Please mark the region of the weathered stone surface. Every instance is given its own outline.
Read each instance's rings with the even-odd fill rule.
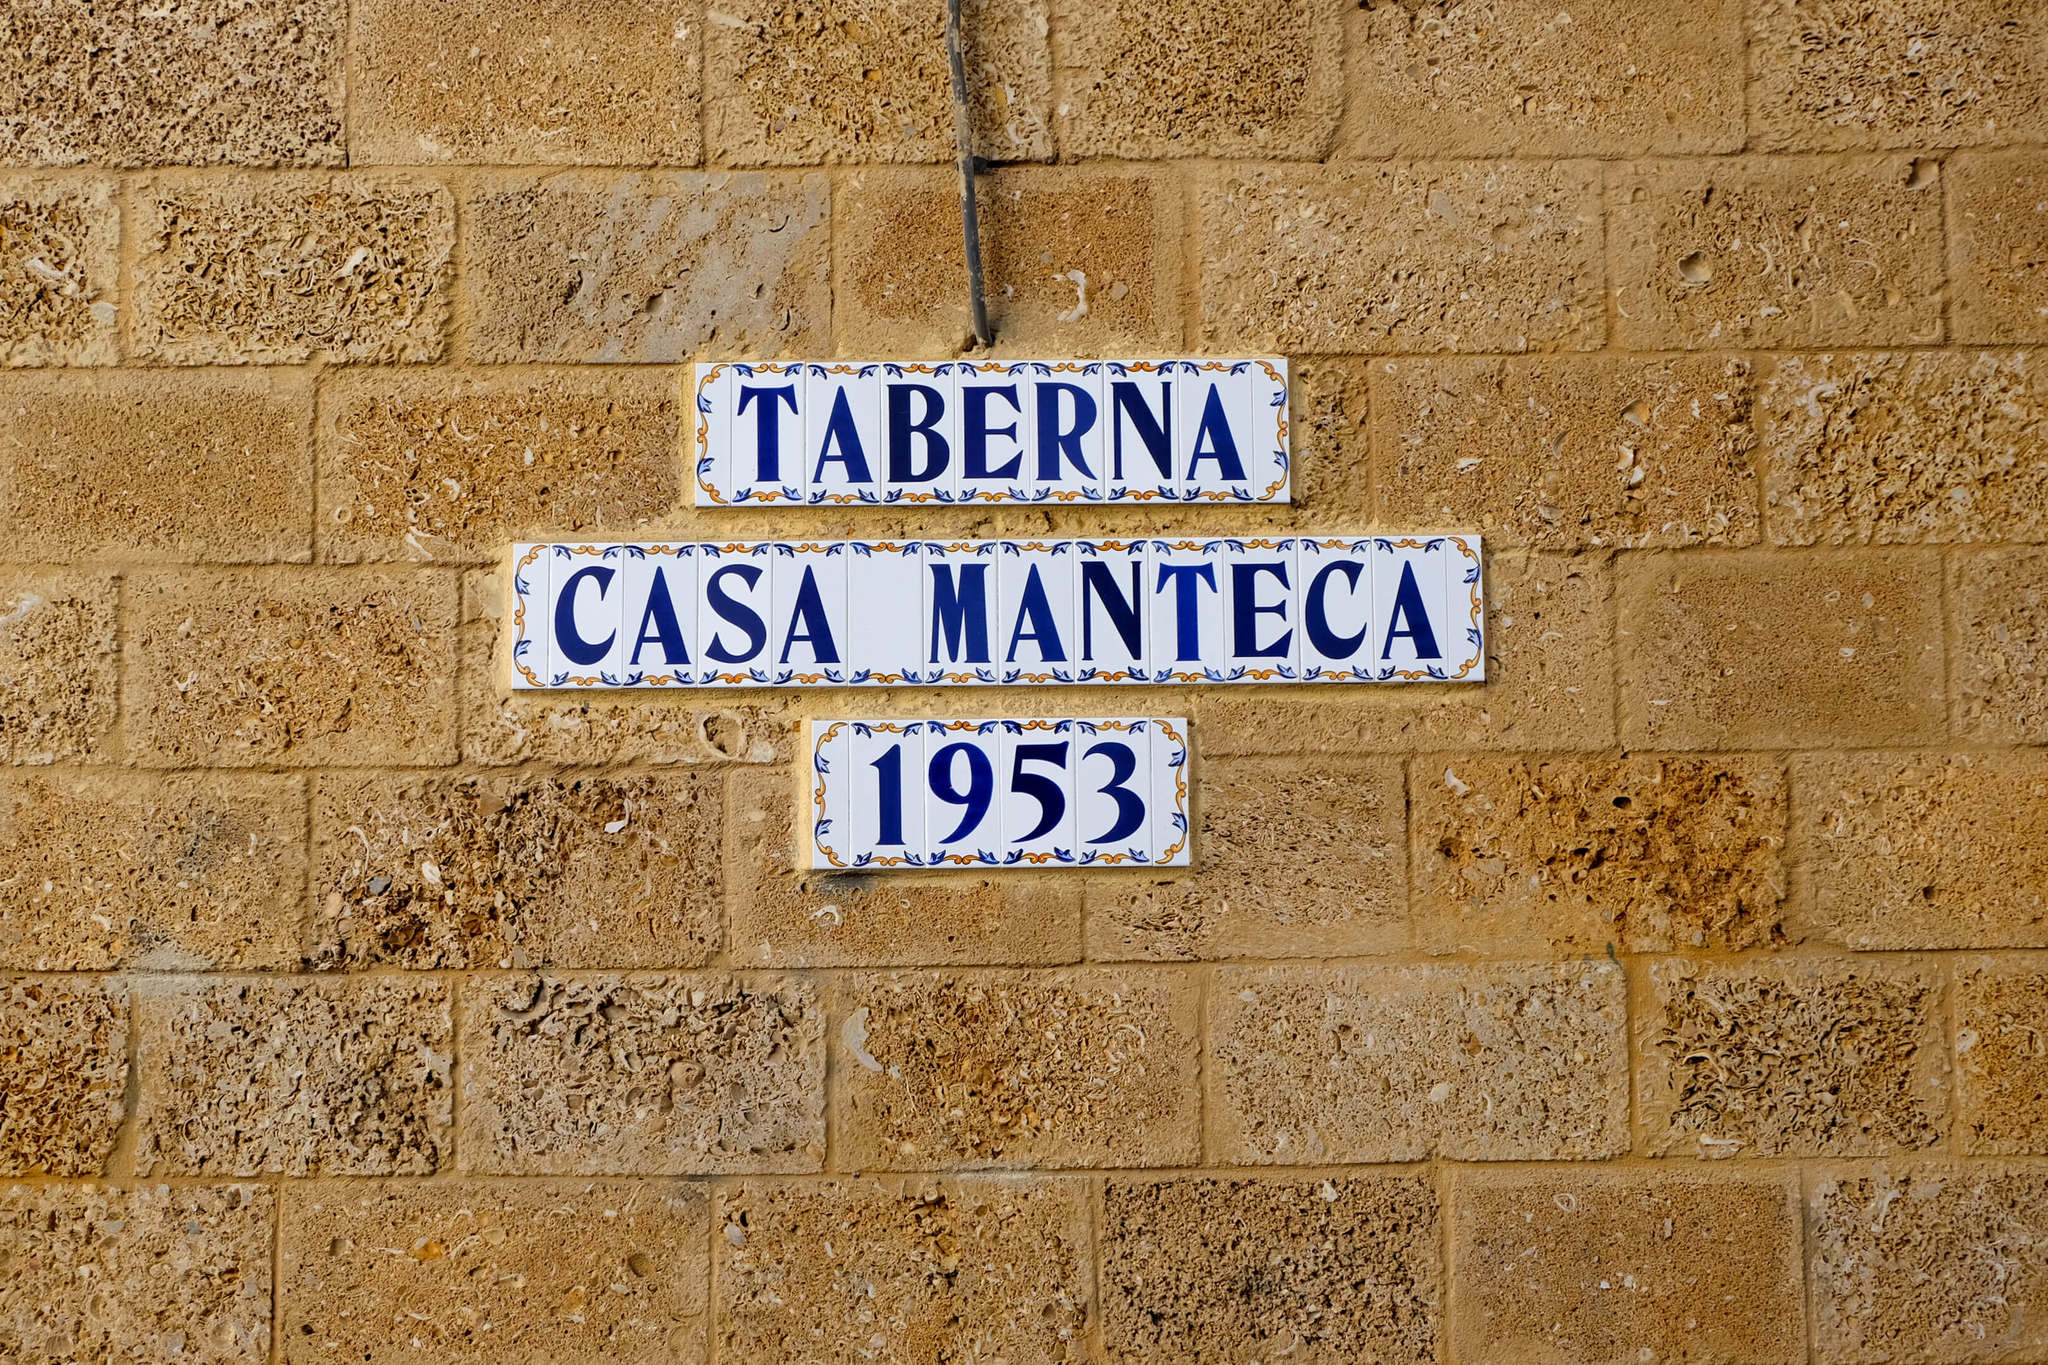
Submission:
[[[2048,1107],[2042,1104],[2048,1081],[2048,974],[2034,958],[1985,958],[1957,962],[1955,977],[1955,1044],[1957,1056],[1958,1148],[1968,1154],[2048,1154]]]
[[[1940,735],[1945,725],[1940,568],[1931,556],[1912,554],[1856,555],[1777,551],[1746,552],[1703,559],[1627,559],[1619,570],[1622,740],[1632,747],[1696,748],[1908,743]]]
[[[1305,169],[1255,169],[1232,174],[1200,189],[1201,339],[1209,346],[1315,353],[1590,350],[1599,346],[1605,331],[1599,168],[1592,162],[1450,163]]]
[[[1824,345],[1922,344],[1942,339],[1942,195],[1939,165],[1898,156],[1853,159],[1757,158],[1648,162],[1617,169],[1610,175],[1608,231],[1615,275],[1616,341],[1627,348],[1746,348]]]
[[[0,366],[113,364],[118,358],[119,224],[114,182],[0,176]],[[6,119],[0,114],[0,140],[5,138]]]
[[[135,250],[129,340],[145,359],[176,364],[302,363],[319,356],[332,361],[434,361],[442,356],[451,280],[454,200],[437,182],[410,177],[298,175],[222,181],[212,177],[168,176],[151,179],[133,189]]]
[[[1953,311],[1955,339],[1964,342],[2040,342],[2048,339],[2048,152],[2033,150],[1959,156],[1952,162],[1949,219],[1954,297]],[[2037,17],[2034,24],[2048,42],[2048,19]],[[2048,124],[2048,99],[2037,95],[2045,118]]]
[[[818,1170],[824,1156],[824,1015],[813,988],[792,978],[636,974],[569,977],[523,975],[479,981],[466,996],[461,1041],[463,1058],[462,1163],[465,1170],[485,1174],[684,1174]]]
[[[185,1187],[39,1183],[0,1187],[0,1253],[8,1272],[0,1281],[0,1353],[25,1365],[55,1365],[86,1361],[179,1361],[202,1365],[259,1365],[270,1358],[274,1193],[264,1186]]]
[[[1958,735],[1980,742],[2048,743],[2048,550],[1984,553],[1963,558],[1950,568],[1956,640],[1951,687]]]
[[[896,1169],[1185,1165],[1201,1156],[1195,983],[1183,973],[1149,970],[1083,969],[1025,975],[1010,973],[897,974],[856,978],[842,1000],[836,1075],[839,1159],[856,1168]]]
[[[1432,1362],[1437,1359],[1442,1268],[1438,1201],[1428,1181],[1408,1176],[1361,1176],[1315,1180],[1195,1179],[1111,1180],[1105,1189],[1102,1240],[1104,1337],[1118,1358],[1151,1361],[1238,1360]]]
[[[778,354],[806,355],[825,349],[830,325],[828,183],[825,175],[693,174],[606,175],[566,171],[540,180],[499,174],[480,181],[465,195],[466,266],[464,288],[470,311],[469,357],[484,364],[517,361],[675,363],[712,351],[755,360]]]
[[[129,684],[124,719],[129,739],[156,761],[221,765],[353,763],[428,764],[453,758],[452,682],[456,584],[448,575],[389,571],[249,571],[211,575],[141,575],[125,583]]]
[[[1526,545],[1542,549],[1661,548],[1701,544],[1748,545],[1757,540],[1758,513],[1752,464],[1751,387],[1747,362],[1716,357],[1653,359],[1560,356],[1526,360],[1443,358],[1376,364],[1373,429],[1383,518],[1400,527],[1458,526],[1483,531],[1490,545]]]
[[[117,588],[112,578],[15,572],[0,576],[0,722],[0,761],[35,764],[102,755],[115,722],[118,692],[117,629]]]
[[[288,1188],[282,1221],[279,1301],[285,1362],[321,1362],[344,1358],[404,1365],[457,1361],[590,1365],[625,1360],[701,1362],[709,1269],[709,1196],[702,1187],[675,1182],[594,1183],[578,1181],[321,1183]]]
[[[364,0],[356,5],[349,108],[351,162],[355,165],[444,163],[503,164],[691,165],[702,157],[699,127],[701,0],[664,0],[628,6],[447,0],[424,6],[404,0]]]
[[[1671,1171],[1526,1171],[1496,1169],[1461,1173],[1451,1198],[1453,1276],[1449,1315],[1454,1358],[1469,1365],[1630,1365],[1643,1359],[1686,1361],[1742,1360],[1760,1365],[1793,1365],[1806,1359],[1797,1180],[1789,1176],[1714,1178]]]
[[[1436,1154],[1455,1160],[1591,1159],[1617,1155],[1629,1149],[1624,980],[1618,966],[1589,961],[1561,964],[1226,969],[1217,974],[1209,1003],[1208,1088],[1215,1157],[1229,1163],[1290,1165],[1421,1160]]]
[[[1432,951],[1526,952],[1533,954],[1593,954],[1617,943],[1625,952],[1666,951],[1682,946],[1745,949],[1781,942],[1780,904],[1785,894],[1786,784],[1782,767],[1771,760],[1663,757],[1517,759],[1469,755],[1417,763],[1409,779],[1417,938]]]
[[[432,1173],[446,1162],[450,1142],[452,1044],[449,987],[432,978],[387,976],[374,978],[148,982],[138,985],[142,1093],[137,1172],[184,1175],[379,1175]]]
[[[1289,403],[1291,458],[1291,494],[1293,505],[1329,524],[1374,525],[1372,484],[1370,375],[1374,363],[1363,359],[1312,357],[1290,363]]]
[[[0,1175],[93,1176],[104,1172],[126,1109],[124,1094],[128,1071],[126,1052],[130,1011],[126,989],[97,978],[46,977],[0,978]],[[5,1260],[5,1241],[0,1239],[0,1262]]]
[[[1039,1365],[1090,1358],[1084,1334],[1092,1292],[1091,1238],[1085,1188],[1078,1180],[855,1178],[810,1182],[749,1181],[722,1193],[716,1236],[719,1358],[736,1361],[993,1360]]]

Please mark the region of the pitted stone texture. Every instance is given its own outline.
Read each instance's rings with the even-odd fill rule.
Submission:
[[[434,181],[409,177],[287,175],[235,180],[178,176],[152,178],[130,191],[136,210],[130,341],[141,358],[171,364],[302,363],[319,357],[332,361],[433,361],[442,357],[452,275],[454,199]]]
[[[1231,0],[1054,0],[1060,73],[1059,142],[1063,158],[1111,157],[1135,160],[1190,156],[1320,160],[1331,148],[1342,104],[1343,14],[1341,0],[1282,0],[1278,4]]]
[[[1659,0],[1569,0],[1563,5],[1528,5],[1515,0],[1436,0],[1420,5],[1395,0],[1362,0],[1351,19],[1350,104],[1342,146],[1347,157],[1508,155],[1605,156],[1723,152],[1740,149],[1744,132],[1742,8],[1731,0],[1672,6]]]
[[[1206,185],[1200,192],[1202,341],[1212,347],[1319,353],[1590,350],[1601,345],[1605,329],[1599,168],[1594,162],[1449,162],[1344,168],[1246,170]]]
[[[977,199],[990,323],[1006,346],[1094,353],[1120,347],[1173,348],[1180,340],[1181,244],[1179,192],[1171,182],[1153,173],[1074,169],[1008,168],[981,177]],[[841,350],[853,354],[898,354],[958,348],[972,336],[959,214],[957,177],[952,171],[865,171],[845,183],[840,197],[842,282],[837,292]]]
[[[101,756],[115,723],[118,691],[117,624],[118,591],[112,578],[86,575],[58,577],[17,571],[0,575],[0,711],[0,761],[34,764]]]
[[[1801,756],[1793,761],[1794,808],[1793,859],[1804,870],[1813,932],[1860,950],[2048,947],[2048,760],[2033,754]]]
[[[2048,550],[1991,552],[1963,558],[1950,569],[1957,643],[1951,689],[1955,702],[1955,727],[1959,736],[1980,742],[2048,743]]]
[[[205,1187],[150,1185],[121,1189],[96,1183],[0,1186],[0,1258],[8,1272],[0,1281],[0,1354],[23,1365],[67,1365],[83,1361],[188,1362],[192,1365],[259,1365],[270,1358],[274,1193],[262,1185]]]
[[[2048,1172],[2038,1167],[1942,1166],[1929,1163],[1821,1180],[1808,1197],[1817,1361],[1841,1365],[1911,1360],[1938,1364],[2037,1359],[2048,1349]]]
[[[683,772],[657,775],[321,776],[312,809],[317,848],[313,961],[319,966],[437,968],[560,966],[632,967],[704,965],[720,939],[720,789],[715,775]]]
[[[393,571],[319,571],[288,573],[250,571],[212,575],[141,575],[125,583],[130,687],[125,712],[126,731],[140,750],[159,763],[216,765],[357,763],[432,764],[453,759],[452,675],[456,585],[447,575]]]
[[[376,978],[150,982],[138,986],[142,1093],[137,1173],[213,1176],[431,1174],[446,1162],[450,1142],[453,1044],[448,986],[438,979],[388,976]]]
[[[1535,955],[1600,953],[1612,943],[1629,952],[1668,951],[1676,947],[1756,948],[1781,942],[1780,904],[1785,895],[1786,785],[1782,766],[1770,760],[1669,757],[1514,759],[1470,755],[1416,762],[1410,781],[1417,936],[1432,951],[1526,952]]]
[[[1182,961],[1237,957],[1348,955],[1401,950],[1409,941],[1402,772],[1393,760],[1331,758],[1307,766],[1291,759],[1230,759],[1209,764],[1199,776],[1194,839],[1199,869],[1168,881],[1163,870],[1140,877],[1097,878],[1087,887],[1089,956],[1094,959],[1132,958]]]
[[[664,0],[628,6],[456,0],[420,5],[407,0],[370,0],[357,4],[349,106],[351,160],[353,165],[446,163],[499,164],[694,165],[702,158],[699,125],[701,0]]]
[[[1955,339],[1964,342],[2048,342],[2048,152],[2033,150],[1958,156],[1951,164],[1949,228],[1953,274]],[[2043,37],[2036,44],[2048,52],[2048,15],[2034,20]],[[2042,97],[2043,110],[2048,112],[2048,96]]]
[[[752,359],[825,350],[830,326],[828,183],[825,175],[699,174],[602,175],[594,172],[564,172],[541,179],[500,175],[478,182],[465,196],[466,267],[464,287],[470,310],[469,357],[484,364],[516,361],[674,363],[715,353]]]
[[[811,1182],[750,1181],[723,1192],[716,1235],[719,1356],[730,1361],[999,1361],[1039,1365],[1092,1359],[1084,1334],[1092,1294],[1091,1238],[1085,1188],[1078,1180],[856,1178]]]
[[[58,771],[11,776],[0,781],[0,968],[31,970],[278,968],[295,964],[300,953],[298,904],[305,877],[304,791],[298,779],[253,775],[181,775],[156,779]]]
[[[104,1173],[126,1110],[127,1044],[131,1015],[126,989],[97,978],[46,977],[0,978],[0,1175],[82,1176]],[[0,1265],[6,1262],[4,1242],[0,1242]]]
[[[699,1362],[707,1298],[709,1197],[702,1187],[675,1182],[591,1183],[578,1181],[321,1183],[289,1187],[282,1220],[279,1300],[284,1360],[299,1365],[343,1359],[412,1365],[457,1361],[596,1365],[617,1361]]]
[[[1651,1007],[1638,1016],[1637,1107],[1644,1138],[1652,1153],[1710,1157],[1861,1155],[1925,1148],[1947,1136],[1948,1072],[1944,1001],[1936,979],[1926,967],[1873,960],[1767,959],[1719,964],[1666,960],[1650,965]]]
[[[1592,961],[1561,964],[1226,969],[1218,973],[1209,1003],[1209,1097],[1216,1158],[1228,1163],[1289,1165],[1420,1160],[1433,1156],[1472,1161],[1594,1159],[1620,1155],[1629,1149],[1624,979],[1618,966]]]
[[[1625,559],[1619,571],[1622,741],[1631,747],[1703,748],[1906,743],[1939,736],[1945,727],[1940,567],[1933,557],[1907,553],[1864,555],[1771,551],[1692,559]]]
[[[806,165],[841,162],[950,162],[955,156],[955,130],[945,38],[945,7],[935,0],[707,0],[707,117],[709,145],[716,160],[733,166]],[[1045,0],[967,0],[962,23],[976,155],[994,162],[1049,158],[1051,89]]]
[[[1315,357],[1291,363],[1289,401],[1292,504],[1319,518],[1329,518],[1325,524],[1376,525],[1373,509],[1370,413],[1370,374],[1373,362],[1361,359]]]
[[[2048,1109],[2041,1101],[2048,1088],[2048,973],[2037,958],[1986,958],[1957,962],[1955,976],[1955,1040],[1958,1068],[1958,1148],[1966,1154],[2048,1154]]]
[[[1117,1358],[1148,1361],[1279,1360],[1309,1365],[1370,1360],[1428,1365],[1437,1358],[1442,1271],[1438,1201],[1428,1181],[1408,1176],[1357,1176],[1292,1181],[1202,1178],[1109,1181],[1105,1191],[1102,1239],[1104,1336]]]
[[[1453,1277],[1449,1317],[1454,1358],[1469,1365],[1632,1365],[1643,1360],[1750,1362],[1754,1365],[1795,1365],[1806,1360],[1797,1177],[1714,1178],[1671,1171],[1524,1171],[1497,1169],[1461,1173],[1451,1198]]]
[[[1447,358],[1375,364],[1374,426],[1383,519],[1398,527],[1459,526],[1483,531],[1489,545],[1525,545],[1550,550],[1753,544],[1758,535],[1749,367],[1745,361],[1703,357],[1654,360],[1562,356],[1525,360]]]
[[[1201,1156],[1195,981],[1180,972],[1154,970],[1078,969],[1029,975],[992,972],[871,976],[856,979],[841,1001],[837,1063],[839,1159],[856,1168],[897,1169],[1186,1165]]]
[[[1937,343],[1942,337],[1943,230],[1940,167],[1900,156],[1852,159],[1752,158],[1650,162],[1618,168],[1610,175],[1608,229],[1615,274],[1616,342],[1624,348],[1674,349]]]
[[[462,1163],[465,1170],[485,1174],[689,1174],[818,1170],[825,1150],[823,1010],[812,988],[791,978],[637,974],[572,977],[525,975],[480,981],[466,994],[461,1041],[463,1059]]]
[[[291,562],[310,558],[312,483],[309,431],[314,403],[312,383],[292,372],[209,373],[120,371],[0,379],[0,524],[8,535],[0,556],[39,562],[74,562],[108,556],[175,562]]]
[[[0,57],[0,164],[144,166],[231,163],[254,165],[337,165],[345,160],[343,114],[347,0],[180,0],[167,4],[96,4],[89,0],[23,0],[9,6]]]
[[[0,176],[0,366],[103,365],[118,360],[119,221],[114,182]],[[6,119],[0,115],[0,139],[5,137]]]

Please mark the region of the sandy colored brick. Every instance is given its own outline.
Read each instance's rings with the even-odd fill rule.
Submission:
[[[96,4],[89,0],[22,0],[9,6],[0,58],[0,164],[147,166],[234,163],[253,165],[336,165],[345,159],[343,116],[347,0],[184,0],[176,5]]]
[[[1648,756],[1532,759],[1463,755],[1415,761],[1410,781],[1416,934],[1432,952],[1596,954],[1617,943],[1624,952],[1667,951],[1677,947],[1755,948],[1781,942],[1780,915],[1785,892],[1786,784],[1782,765],[1769,759]]]
[[[2048,1154],[2048,1110],[2040,1101],[2048,1091],[2048,964],[2034,957],[1965,959],[1955,964],[1955,1043],[1957,1059],[1957,1147],[1966,1154]]]
[[[830,328],[828,185],[825,175],[699,174],[610,175],[564,171],[543,179],[497,174],[474,184],[465,195],[465,293],[469,314],[469,359],[486,364],[517,361],[676,363],[705,350],[750,359],[824,351]]]
[[[0,378],[0,519],[7,558],[47,563],[110,557],[178,562],[277,562],[309,559],[312,533],[311,383],[291,371],[184,373],[127,371]]]
[[[1772,551],[1689,558],[1625,559],[1620,568],[1619,615],[1622,738],[1630,747],[1700,748],[1904,744],[1941,735],[1945,726],[1940,566],[1933,556],[1913,553],[1859,554]]]
[[[2038,1167],[1948,1166],[1927,1164],[1851,1173],[1816,1183],[1808,1197],[1817,1361],[1832,1365],[1910,1360],[1940,1365],[2038,1359],[2048,1348],[2048,1172]]]
[[[85,1361],[177,1361],[200,1365],[258,1365],[270,1359],[274,1191],[259,1184],[211,1187],[148,1185],[120,1188],[93,1183],[0,1186],[0,1255],[9,1273],[0,1279],[0,1352],[21,1365],[65,1365]]]
[[[1317,518],[1328,518],[1327,524],[1374,525],[1372,484],[1370,374],[1373,362],[1361,359],[1312,357],[1290,364],[1289,402],[1292,505]]]
[[[675,774],[322,775],[312,804],[315,839],[313,960],[319,965],[431,968],[574,966],[617,967],[698,966],[708,962],[721,940],[720,857],[722,799],[716,774]]]
[[[1453,1279],[1449,1314],[1454,1358],[1469,1365],[1634,1365],[1643,1360],[1793,1365],[1806,1359],[1797,1182],[1790,1176],[1715,1177],[1669,1172],[1497,1169],[1461,1173],[1451,1194]]]
[[[955,155],[955,130],[945,38],[945,6],[938,0],[837,0],[829,6],[795,0],[707,0],[707,136],[715,160],[734,166],[803,165],[843,162],[951,162]],[[969,0],[962,9],[963,57],[969,82],[976,155],[997,162],[1049,158],[1052,148],[1048,127],[1052,99],[1046,0]]]
[[[135,212],[129,341],[138,356],[160,363],[195,364],[433,361],[442,357],[452,281],[454,199],[440,183],[419,177],[297,174],[237,179],[169,175],[148,180],[130,190]]]
[[[105,365],[118,360],[118,319],[120,218],[112,181],[0,176],[0,366]],[[0,115],[0,140],[5,138],[6,119]]]
[[[1201,342],[1215,349],[1253,348],[1287,353],[1345,353],[1590,350],[1599,347],[1606,331],[1599,167],[1590,161],[1475,163],[1447,162],[1302,169],[1254,169],[1226,175],[1200,188]]]
[[[1793,762],[1793,860],[1803,871],[1812,932],[1857,950],[2048,947],[2048,761],[2034,754],[1803,756]]]
[[[667,1181],[595,1183],[580,1181],[317,1183],[288,1187],[282,1220],[279,1295],[283,1360],[297,1364],[348,1358],[388,1365],[471,1362],[589,1365],[619,1361],[700,1362],[708,1293],[709,1196],[702,1186]]]
[[[111,578],[87,575],[59,576],[18,572],[0,574],[0,621],[7,628],[0,638],[0,761],[35,764],[103,755],[117,716],[117,587]]]
[[[1319,956],[1398,951],[1409,944],[1403,780],[1398,763],[1385,759],[1345,759],[1332,755],[1307,766],[1293,759],[1227,759],[1204,765],[1194,776],[1194,871],[1170,879],[1163,874],[1094,879],[1087,888],[1089,957],[1098,959],[1137,958],[1184,961],[1236,957]]]
[[[1435,1156],[1470,1161],[1596,1159],[1626,1153],[1629,1143],[1624,979],[1618,966],[1591,960],[1568,964],[1248,968],[1219,970],[1209,999],[1207,1052],[1212,1157],[1231,1164],[1304,1164],[1412,1161]]]
[[[448,1163],[452,1121],[453,1036],[449,984],[431,977],[385,977],[143,981],[138,987],[142,1095],[136,1170],[142,1175],[415,1175],[432,1173]]]
[[[452,703],[457,583],[445,573],[313,570],[136,576],[124,584],[129,671],[123,723],[132,742],[155,762],[214,765],[356,763],[426,764],[449,761],[454,750]]]
[[[717,1233],[718,1356],[726,1361],[996,1361],[1036,1365],[1092,1359],[1085,1336],[1093,1297],[1089,1218],[1084,1185],[1076,1180],[853,1178],[801,1183],[750,1181],[722,1192]]]
[[[349,106],[351,160],[353,165],[446,163],[497,164],[695,165],[701,158],[699,99],[703,0],[664,0],[633,6],[529,0],[508,4],[484,0],[441,0],[425,6],[404,0],[370,0],[356,5]]]
[[[127,1108],[124,1093],[129,1068],[126,1053],[131,1013],[126,988],[99,978],[43,976],[0,979],[0,1175],[78,1176],[104,1174]]]
[[[1749,365],[1717,356],[1651,359],[1559,356],[1524,360],[1447,358],[1375,364],[1373,438],[1380,457],[1381,516],[1393,527],[1468,527],[1483,532],[1489,544],[1559,550],[1753,544],[1758,536]]]
[[[262,775],[125,777],[61,771],[19,774],[0,781],[0,967],[27,970],[278,968],[296,964],[299,953],[299,905],[305,878],[304,792],[300,780]]]
[[[1949,566],[1956,646],[1952,663],[1951,692],[1958,736],[1982,742],[2040,743],[2048,740],[2048,624],[2048,550],[1993,552],[1963,558]]]
[[[1614,273],[1615,341],[1627,349],[1755,348],[1828,345],[1926,344],[1942,340],[1943,237],[1941,171],[1937,164],[1903,157],[1749,158],[1640,162],[1610,172],[1608,233]]]
[[[1063,158],[1111,157],[1136,160],[1194,156],[1319,160],[1329,152],[1342,106],[1343,7],[1340,0],[1285,0],[1265,4],[1240,0],[1054,0],[1060,79],[1058,137]]]
[[[1448,4],[1360,3],[1351,16],[1349,107],[1341,148],[1351,157],[1512,155],[1615,156],[1650,153],[1691,154],[1739,150],[1744,136],[1742,6],[1730,0],[1675,6],[1660,0],[1570,0],[1558,5],[1530,5],[1517,0],[1460,0]]]
[[[1949,230],[1955,340],[1966,342],[2048,342],[2048,150],[1962,155],[1950,162]],[[2034,21],[2044,36],[2039,45],[2048,53],[2048,15]],[[2042,95],[2043,109],[2048,112],[2048,95]],[[2048,68],[2048,54],[2040,60]]]
[[[1185,1165],[1200,1159],[1195,981],[1182,971],[1094,968],[1025,974],[997,972],[909,973],[860,977],[848,984],[839,1003],[836,1142],[840,1160],[856,1169],[932,1169]]]
[[[1195,1178],[1109,1181],[1105,1189],[1102,1231],[1104,1337],[1117,1358],[1151,1362],[1276,1359],[1308,1365],[1369,1360],[1427,1365],[1437,1359],[1443,1274],[1438,1201],[1428,1181],[1403,1174],[1302,1180]]]
[[[524,975],[477,980],[466,994],[461,1041],[463,1058],[462,1165],[479,1174],[688,1174],[820,1170],[825,1150],[824,1014],[813,987],[793,978],[639,974],[563,977]]]
[[[1023,347],[1026,353],[1095,354],[1125,348],[1173,350],[1181,337],[1181,218],[1178,189],[1155,172],[1028,168],[1001,169],[981,178],[978,197],[989,319],[1004,348]],[[855,354],[897,355],[953,350],[972,340],[955,174],[950,171],[869,170],[845,181],[839,198],[841,281],[836,291],[841,351]]]

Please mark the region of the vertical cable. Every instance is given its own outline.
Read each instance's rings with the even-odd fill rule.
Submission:
[[[947,0],[946,41],[951,76],[964,246],[969,285],[972,326],[977,346],[986,350],[993,342],[987,316],[976,195],[972,119],[963,55],[962,32],[962,0]]]

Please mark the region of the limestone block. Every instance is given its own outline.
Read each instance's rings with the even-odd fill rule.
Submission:
[[[1364,359],[1311,357],[1290,363],[1289,407],[1293,506],[1330,524],[1376,525],[1372,499],[1371,418],[1370,380],[1373,363]]]
[[[1950,192],[1949,232],[1953,270],[1955,340],[1966,342],[2048,342],[2048,153],[2036,150],[1956,156],[1950,172],[1955,178]],[[2038,16],[2031,22],[2048,40],[2048,17]],[[2038,95],[2047,124],[2048,99]]]
[[[115,202],[116,184],[110,180],[47,179],[0,175],[0,366],[106,365],[118,360],[118,327],[120,215]],[[6,138],[6,120],[0,116],[0,141]]]
[[[2037,959],[1996,957],[1958,960],[1955,978],[1955,1044],[1957,1057],[1958,1147],[1966,1154],[2048,1154],[2048,1112],[2040,1102],[2048,1084],[2048,978]]]
[[[104,1174],[127,1108],[125,1097],[130,1009],[126,989],[100,978],[41,976],[0,979],[0,1176],[75,1176]]]
[[[0,636],[0,761],[35,764],[103,755],[115,723],[118,691],[117,589],[113,578],[96,575],[52,575],[18,571],[0,575],[0,620],[7,628]]]
[[[1952,682],[1957,734],[1979,742],[2041,743],[2048,739],[2048,642],[2048,552],[2014,550],[1964,557],[1950,569],[1956,644]]]

